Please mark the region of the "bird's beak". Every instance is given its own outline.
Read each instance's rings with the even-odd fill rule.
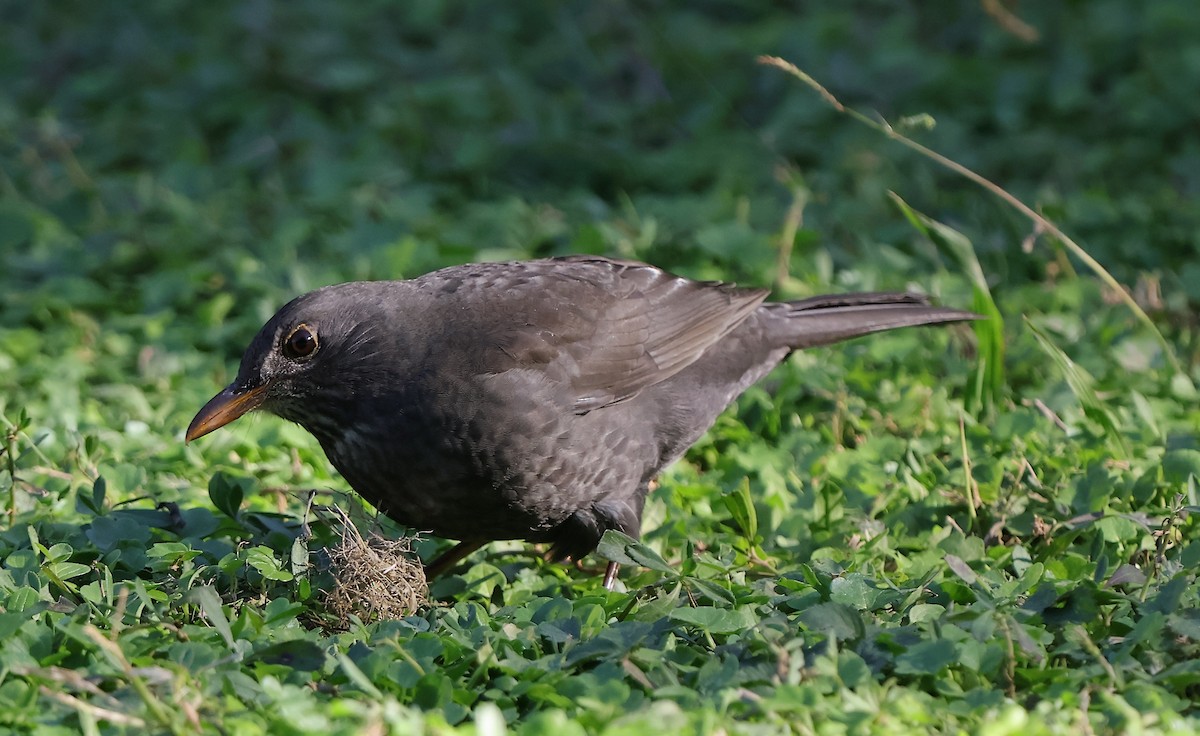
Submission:
[[[266,397],[267,383],[248,389],[238,389],[232,384],[208,401],[191,422],[185,436],[185,441],[190,442],[232,422],[261,405]]]

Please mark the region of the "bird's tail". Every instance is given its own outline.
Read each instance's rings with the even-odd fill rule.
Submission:
[[[979,314],[947,307],[931,306],[925,296],[908,293],[852,293],[848,294],[821,296],[796,301],[763,305],[778,319],[772,331],[774,338],[793,350],[829,344],[876,332],[905,327],[981,319]]]

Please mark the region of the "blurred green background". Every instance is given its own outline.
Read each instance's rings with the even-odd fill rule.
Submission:
[[[407,276],[450,262],[584,251],[622,253],[707,274],[756,280],[771,266],[778,231],[792,196],[778,169],[811,192],[791,269],[803,276],[828,259],[822,278],[880,256],[905,268],[912,235],[883,195],[893,188],[917,208],[967,231],[998,285],[1044,278],[1047,250],[1024,254],[1017,248],[1031,228],[989,197],[836,114],[796,81],[753,62],[757,53],[780,55],[814,75],[846,102],[888,118],[929,112],[938,127],[917,137],[1043,208],[1128,282],[1142,269],[1159,272],[1166,288],[1200,299],[1200,136],[1200,15],[1189,0],[1024,3],[1013,8],[1039,35],[1033,42],[1014,36],[974,1],[801,3],[519,2],[496,6],[466,2],[4,3],[0,8],[0,229],[8,321],[33,322],[63,302],[87,305],[87,292],[120,290],[127,311],[192,313],[217,294],[277,286],[295,290],[338,279]]]
[[[66,694],[186,733],[192,714],[231,733],[358,733],[379,720],[371,707],[458,724],[486,705],[544,735],[595,731],[630,718],[630,732],[730,730],[749,719],[778,729],[913,732],[1131,732],[1194,716],[1200,624],[1194,509],[1200,508],[1196,312],[1200,297],[1200,19],[1195,0],[723,2],[361,2],[0,0],[0,430],[5,430],[0,493],[19,523],[0,532],[0,727],[69,734],[89,718]],[[335,281],[408,277],[462,261],[587,252],[642,259],[692,276],[774,286],[783,298],[856,289],[920,289],[955,307],[972,304],[972,281],[894,207],[889,191],[970,239],[1004,318],[1006,358],[994,403],[971,404],[971,342],[967,329],[904,331],[800,355],[740,400],[650,497],[644,541],[671,564],[622,571],[633,594],[599,592],[596,576],[495,546],[434,586],[439,606],[344,634],[315,625],[325,612],[299,531],[303,488],[345,488],[310,437],[285,421],[250,418],[188,447],[181,440],[189,418],[232,374],[241,351],[265,319],[295,294]],[[842,99],[999,183],[1053,219],[1130,288],[1181,360],[1183,372],[1169,371],[1159,343],[1087,269],[993,196],[833,110],[798,80],[754,61],[762,53],[793,61]],[[925,113],[937,121],[932,130],[903,122]],[[128,609],[113,590],[135,591]]]

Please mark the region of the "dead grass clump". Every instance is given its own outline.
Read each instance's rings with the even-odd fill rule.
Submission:
[[[348,519],[343,518],[341,541],[327,550],[330,560],[330,569],[335,581],[333,588],[326,593],[325,602],[328,612],[344,627],[349,627],[353,617],[365,622],[383,619],[397,619],[413,613],[428,602],[428,587],[422,564],[413,552],[410,538],[387,539],[372,531],[365,539]]]

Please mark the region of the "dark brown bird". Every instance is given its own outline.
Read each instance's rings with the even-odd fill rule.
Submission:
[[[190,442],[258,408],[298,423],[312,433],[349,484],[380,511],[406,526],[463,541],[429,568],[436,575],[488,541],[514,538],[551,543],[554,554],[576,559],[594,550],[606,529],[637,537],[649,482],[694,443],[739,394],[794,351],[888,329],[973,319],[970,312],[930,305],[913,294],[847,294],[780,303],[764,303],[767,291],[685,279],[642,263],[581,256],[521,262],[474,264],[448,268],[408,281],[352,282],[319,289],[294,299],[267,322],[246,350],[236,379],[202,408],[186,431]],[[604,584],[611,587],[617,567],[610,563]]]

